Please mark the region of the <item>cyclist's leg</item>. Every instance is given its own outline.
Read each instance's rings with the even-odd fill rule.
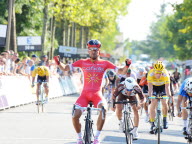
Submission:
[[[39,95],[40,93],[39,92],[41,84],[42,83],[37,83],[36,94],[37,99],[37,103],[36,104],[40,103],[39,102]]]
[[[72,118],[73,125],[75,129],[76,133],[77,131],[78,139],[83,137],[80,136],[82,136],[81,131],[81,125],[80,120],[79,120],[82,114],[82,111],[77,109],[77,111],[76,109]],[[86,96],[86,92],[82,92],[80,96],[75,103],[75,105],[78,105],[82,107],[86,107],[87,106],[89,101],[88,100]]]
[[[122,117],[123,104],[117,104],[116,107],[116,115],[118,119],[120,122],[121,123],[123,118]],[[125,96],[121,93],[118,95],[117,101],[121,101],[126,100]]]
[[[134,140],[135,138],[136,140],[139,136],[138,131],[139,121],[140,119],[138,110],[136,104],[134,104],[133,106],[132,104],[132,108],[134,115],[134,129],[132,131]]]
[[[182,113],[183,125],[183,134],[186,135],[187,135],[187,127],[188,129],[187,123],[188,119],[187,121],[188,117],[188,111],[186,109],[182,109]],[[187,107],[187,102],[188,104],[187,99],[185,96],[182,100],[182,107]]]

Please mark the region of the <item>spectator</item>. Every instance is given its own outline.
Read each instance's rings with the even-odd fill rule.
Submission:
[[[6,62],[5,58],[1,57],[0,58],[0,75],[4,75],[5,73],[5,69],[4,71],[5,66],[5,62]]]
[[[20,61],[20,59],[18,58],[14,61],[15,63],[13,70],[13,74],[16,75],[17,73],[18,65]]]
[[[17,73],[23,75],[25,75],[26,77],[27,73],[26,75],[25,70],[27,66],[27,59],[29,58],[25,57],[21,60],[23,61],[20,63],[19,64]]]
[[[33,54],[31,57],[31,61],[32,59],[34,63],[37,67],[38,66],[38,62],[39,63],[37,59],[38,58],[37,55]]]
[[[39,64],[39,66],[45,66],[49,67],[49,63],[48,56],[47,55],[43,55],[42,58],[42,59]]]

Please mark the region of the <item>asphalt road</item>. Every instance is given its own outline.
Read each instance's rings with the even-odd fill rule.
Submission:
[[[75,144],[76,138],[76,134],[73,128],[71,117],[71,111],[73,104],[79,95],[69,95],[71,96],[66,96],[55,99],[50,100],[48,104],[46,105],[44,113],[37,113],[37,109],[34,103],[14,108],[11,108],[0,112],[0,144]],[[107,118],[101,135],[101,139],[103,144],[125,144],[125,138],[124,133],[120,133],[118,129],[118,121],[115,115],[111,110],[107,114]],[[161,136],[161,144],[182,144],[187,143],[182,134],[182,120],[178,118],[174,118],[174,122],[169,122],[169,130],[164,130]],[[144,123],[144,113],[141,118],[139,130],[140,136],[138,140],[134,141],[134,144],[157,144],[157,135],[150,135],[148,131],[150,127],[149,123]],[[84,128],[84,114],[81,119],[82,124],[82,128]],[[94,121],[96,122],[97,115],[94,111],[93,116]],[[93,129],[96,130],[95,124]]]

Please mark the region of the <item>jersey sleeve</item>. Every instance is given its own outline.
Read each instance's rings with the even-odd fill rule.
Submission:
[[[170,82],[170,77],[167,71],[165,71],[164,75],[163,73],[164,77],[164,80],[165,84],[171,83]]]
[[[148,74],[147,79],[147,80],[149,83],[153,81],[153,69],[151,69]]]
[[[46,76],[50,76],[50,73],[48,68],[46,66],[45,69],[45,74]]]
[[[137,85],[137,86],[134,87],[134,89],[138,95],[140,99],[144,99],[144,95],[141,88]]]
[[[82,60],[79,60],[75,62],[70,66],[75,67],[80,67],[81,69],[82,65]]]
[[[113,63],[112,63],[108,61],[106,61],[107,67],[107,69],[114,69],[116,72],[117,68]]]
[[[115,90],[113,96],[117,97],[124,88],[124,85],[123,84],[119,84]]]
[[[36,68],[33,72],[32,70],[32,77],[35,77],[37,73],[37,69]]]

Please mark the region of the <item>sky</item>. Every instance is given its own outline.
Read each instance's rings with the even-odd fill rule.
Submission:
[[[133,40],[145,40],[147,35],[150,31],[150,27],[151,23],[156,21],[156,16],[154,15],[159,13],[161,4],[166,3],[180,3],[184,0],[131,0],[131,2],[128,7],[128,13],[126,16],[119,18],[118,22],[119,24],[120,30],[123,34],[124,39],[130,38],[128,39]],[[171,6],[169,4],[169,7],[167,9],[167,13],[173,13],[173,10]]]

